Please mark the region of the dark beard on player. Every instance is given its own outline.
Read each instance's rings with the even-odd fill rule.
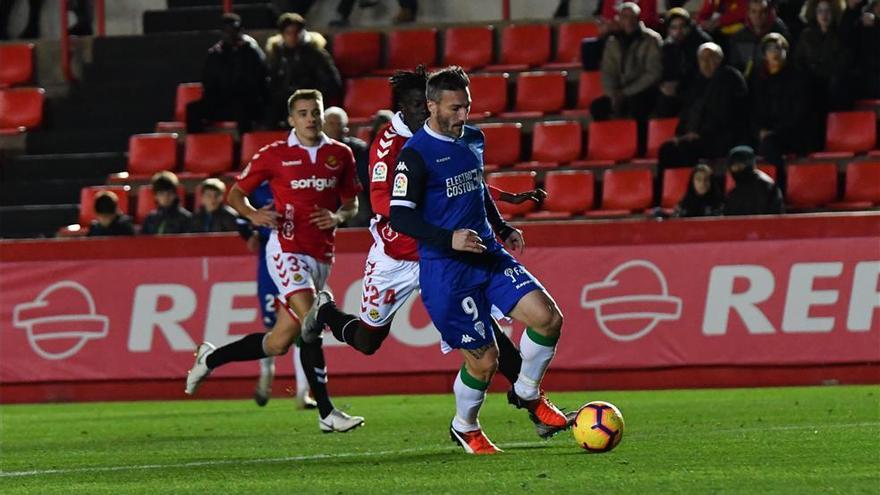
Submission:
[[[451,119],[445,119],[439,116],[438,115],[437,119],[441,132],[445,135],[452,138],[457,139],[461,137],[463,124],[458,129],[454,128]]]

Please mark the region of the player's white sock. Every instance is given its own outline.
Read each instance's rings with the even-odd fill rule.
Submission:
[[[308,389],[309,387],[305,372],[302,363],[300,354],[301,350],[300,346],[298,344],[294,347],[293,358],[295,372],[295,376],[297,392],[298,395]]]
[[[455,430],[462,432],[468,432],[478,430],[480,427],[478,417],[480,409],[484,401],[488,384],[473,377],[467,372],[463,365],[458,374],[453,387],[456,403],[456,416],[453,418],[452,425]]]
[[[270,356],[271,357],[262,358],[260,361],[261,375],[266,375],[273,374],[274,357]]]
[[[540,385],[549,364],[555,354],[557,339],[552,339],[539,334],[530,328],[523,332],[520,341],[520,350],[522,357],[522,363],[520,373],[513,387],[518,397],[525,400],[533,400],[538,398]]]

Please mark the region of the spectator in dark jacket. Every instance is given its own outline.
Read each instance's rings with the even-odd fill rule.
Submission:
[[[88,236],[129,236],[134,235],[135,231],[130,218],[119,211],[118,206],[118,198],[116,194],[111,191],[101,191],[96,196],[94,200],[94,208],[96,219],[92,221],[88,232]]]
[[[192,215],[189,232],[196,233],[219,232],[228,232],[239,230],[238,217],[233,209],[223,203],[226,187],[223,182],[215,178],[210,178],[205,180],[200,184],[201,188],[200,199],[201,204],[198,210]]]
[[[268,39],[266,45],[267,60],[270,79],[271,105],[268,112],[270,123],[273,127],[286,122],[288,114],[287,100],[297,89],[317,89],[322,93],[325,102],[332,103],[340,102],[342,90],[342,82],[340,74],[331,56],[325,48],[326,40],[318,33],[307,31],[305,27],[305,19],[298,14],[286,13],[279,17],[278,24],[279,34]]]
[[[723,51],[717,44],[710,42],[700,46],[698,52],[699,74],[686,95],[675,138],[661,146],[659,153],[659,169],[694,165],[699,158],[714,158],[721,157],[743,137],[745,125],[745,105],[747,101],[747,87],[742,75],[734,68],[722,65]]]
[[[728,169],[736,184],[726,198],[723,208],[723,215],[746,215],[779,214],[784,213],[783,197],[781,191],[770,177],[756,168],[754,150],[748,146],[737,146],[730,151],[728,159]]]
[[[191,133],[204,131],[204,120],[211,121],[225,120],[236,121],[240,132],[248,132],[253,128],[254,122],[262,119],[268,96],[268,78],[264,54],[254,39],[241,33],[241,21],[238,15],[229,13],[222,16],[222,40],[210,48],[203,70],[202,81],[204,89],[203,98],[187,105],[187,131]]]
[[[346,224],[351,227],[368,226],[373,213],[370,207],[368,183],[369,185],[369,146],[362,140],[349,134],[347,113],[341,108],[333,106],[325,110],[323,131],[331,138],[341,142],[351,148],[355,160],[358,179],[364,186],[364,190],[358,195],[359,205],[359,213]]]
[[[179,205],[180,201],[177,191],[179,182],[175,174],[164,170],[154,175],[152,179],[152,188],[157,208],[146,217],[142,229],[142,234],[176,234],[189,232],[191,221],[191,213]]]
[[[747,17],[744,28],[729,37],[727,41],[728,63],[736,68],[748,78],[760,59],[760,42],[767,33],[779,33],[787,39],[791,39],[789,31],[783,22],[776,16],[775,9],[770,5],[769,0],[750,0]]]
[[[700,164],[693,169],[690,177],[687,192],[675,209],[674,216],[679,217],[696,217],[716,215],[720,214],[724,198],[721,188],[714,182],[712,169],[708,165]]]
[[[672,117],[677,115],[681,108],[683,95],[687,92],[689,86],[698,75],[697,50],[701,44],[712,41],[709,35],[692,21],[688,12],[682,8],[673,8],[667,12],[666,17],[667,37],[664,41],[662,50],[663,54],[663,74],[659,88],[660,92],[656,110],[656,114],[661,117]]]
[[[622,30],[609,37],[603,52],[601,64],[601,79],[605,95],[594,100],[591,105],[591,114],[595,120],[605,120],[612,117],[626,117],[645,120],[653,110],[656,103],[658,85],[662,75],[662,40],[659,34],[645,26],[639,19],[640,7],[631,1],[620,4],[619,19]]]
[[[875,0],[865,5],[858,23],[853,31],[852,44],[855,55],[855,64],[852,79],[856,84],[856,98],[863,99],[875,99],[880,98],[880,1]]]
[[[777,179],[781,187],[785,187],[785,168],[784,155],[790,153],[805,153],[814,149],[820,139],[821,128],[808,98],[808,86],[805,78],[787,59],[789,46],[787,40],[778,33],[770,33],[763,39],[761,44],[765,62],[759,66],[750,79],[752,129],[753,137],[758,144],[758,153],[777,167],[778,174]]]
[[[852,52],[839,29],[839,24],[845,4],[843,0],[809,0],[804,8],[808,25],[799,38],[795,51],[794,61],[797,68],[809,78],[813,103],[821,115],[831,110],[844,110],[852,105],[852,91],[848,79]]]

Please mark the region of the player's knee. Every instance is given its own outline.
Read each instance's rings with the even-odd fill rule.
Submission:
[[[536,326],[545,336],[555,337],[559,336],[563,323],[563,316],[558,307],[550,300],[537,319]]]

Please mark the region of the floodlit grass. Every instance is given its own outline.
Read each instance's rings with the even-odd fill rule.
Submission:
[[[320,434],[315,412],[293,410],[293,401],[275,398],[263,409],[248,401],[196,401],[0,406],[0,493],[111,493],[210,493],[319,493],[324,494],[407,493],[436,494],[543,493],[684,493],[877,493],[880,488],[880,386],[631,392],[574,392],[550,394],[559,406],[571,409],[591,400],[607,400],[619,406],[627,422],[623,440],[616,450],[602,455],[581,452],[567,431],[546,442],[537,438],[524,412],[509,407],[503,395],[491,394],[480,418],[486,432],[506,453],[487,457],[467,456],[450,442],[447,430],[454,408],[452,395],[355,397],[335,399],[338,407],[367,417],[367,426],[347,434]]]

